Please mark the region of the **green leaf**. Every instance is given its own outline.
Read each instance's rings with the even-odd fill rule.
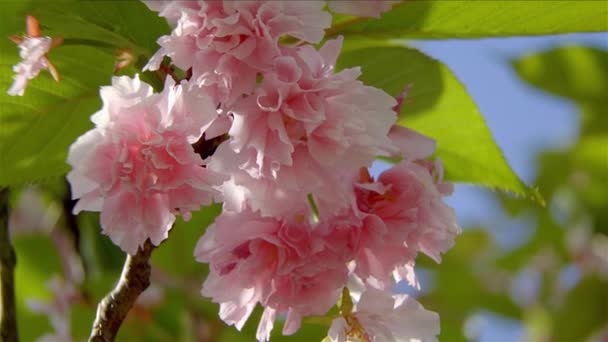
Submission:
[[[381,88],[395,97],[408,83],[413,86],[403,106],[399,122],[435,139],[438,143],[437,154],[444,162],[446,173],[446,178],[453,181],[476,184],[512,193],[542,202],[542,196],[522,182],[509,166],[492,136],[476,106],[462,85],[445,65],[411,48],[381,46],[348,51],[340,56],[338,63],[339,68],[361,66],[363,73],[361,79],[367,84]]]
[[[152,256],[152,263],[164,272],[172,276],[184,277],[184,276],[202,280],[206,274],[207,266],[203,264],[196,262],[193,255],[196,244],[199,239],[204,233],[208,225],[212,223],[215,218],[221,211],[221,204],[214,204],[192,213],[192,219],[186,223],[180,216],[171,231],[168,239],[158,248],[154,252]]]
[[[37,17],[45,34],[61,36],[69,40],[89,40],[103,43],[117,48],[129,48],[149,57],[160,47],[155,42],[160,36],[170,32],[167,22],[145,6],[141,1],[130,0],[114,1],[86,1],[62,0],[60,1],[37,1],[32,4],[29,12]]]
[[[564,244],[565,231],[558,226],[551,215],[548,208],[539,208],[536,220],[536,229],[534,234],[529,241],[513,250],[497,258],[496,263],[496,268],[511,271],[520,270],[527,266],[533,258],[543,252],[551,251],[555,257],[560,263],[568,260],[569,255]]]
[[[9,41],[0,41],[0,128],[0,185],[16,184],[61,175],[69,169],[65,161],[69,145],[81,134],[92,127],[88,117],[101,107],[98,96],[99,86],[109,82],[113,64],[113,56],[95,48],[84,46],[64,46],[50,53],[49,57],[59,71],[62,78],[60,83],[56,83],[46,71],[30,82],[23,97],[11,97],[5,93],[12,82],[11,66],[18,62],[17,48]]]
[[[541,155],[541,167],[537,179],[537,183],[549,200],[559,190],[563,194],[566,189],[574,197],[574,216],[583,216],[592,215],[594,229],[599,232],[607,232],[608,214],[605,209],[608,204],[608,194],[605,190],[606,180],[605,176],[608,172],[608,118],[606,111],[608,103],[608,51],[583,46],[565,46],[548,51],[531,55],[512,61],[512,65],[521,78],[539,89],[574,101],[579,107],[582,119],[580,138],[578,142],[568,150],[546,152]]]
[[[61,1],[10,1],[3,5],[0,26],[1,34],[22,34],[25,28],[25,14],[34,14],[40,22],[44,35],[65,37],[65,43],[48,54],[62,77],[59,83],[54,82],[46,71],[30,82],[23,97],[12,97],[5,94],[12,82],[12,66],[19,62],[18,48],[7,39],[0,40],[0,166],[0,186],[13,185],[62,175],[70,169],[65,162],[70,144],[80,135],[92,127],[88,117],[100,108],[99,87],[110,83],[117,48],[129,48],[144,62],[157,48],[156,39],[169,30],[166,22],[148,9],[140,1],[84,1],[65,0]],[[130,74],[138,70],[130,68]]]
[[[156,12],[150,11],[141,1],[133,0],[109,1],[105,0],[99,1],[63,0],[46,1],[42,0],[3,0],[2,5],[2,11],[0,15],[0,34],[4,36],[12,34],[19,35],[25,33],[25,15],[34,15],[38,20],[41,26],[43,35],[54,36],[61,36],[71,43],[89,44],[123,48],[130,48],[150,57],[159,47],[155,42],[160,36],[169,33],[170,29],[165,19],[158,16]]]
[[[601,50],[596,48],[579,46],[566,46],[544,52],[532,54],[511,62],[519,76],[532,85],[553,94],[581,102],[591,102],[607,104],[608,84],[608,51]]]
[[[458,1],[454,0],[448,1],[435,0],[431,1],[406,1],[395,6],[392,11],[385,13],[381,19],[355,18],[341,23],[328,31],[331,37],[339,34],[394,38],[467,38],[557,34],[575,32],[600,32],[608,30],[608,6],[602,1],[587,0],[571,1],[524,0],[496,1]]]
[[[569,155],[570,173],[570,182],[572,189],[577,193],[577,205],[584,208],[585,214],[591,214],[593,218],[593,227],[595,231],[608,234],[608,211],[605,210],[608,206],[608,192],[606,189],[608,170],[608,132],[604,131],[603,135],[591,135],[583,136],[579,142],[574,148]]]
[[[102,234],[102,230],[100,224],[100,214],[96,212],[80,212],[77,218],[80,235],[79,242],[80,252],[87,274],[87,285],[92,294],[100,296],[104,296],[114,284],[123,267],[126,256],[124,252],[110,240],[107,236]]]
[[[429,263],[427,258],[417,260],[417,266],[426,267],[434,271],[433,283],[437,285],[431,292],[420,297],[420,302],[426,309],[440,313],[441,320],[441,333],[439,337],[440,341],[465,341],[463,334],[463,326],[468,316],[480,310],[484,310],[515,318],[521,318],[521,310],[512,300],[505,289],[500,287],[506,285],[500,281],[500,274],[493,270],[493,258],[497,250],[486,230],[470,229],[458,237],[455,247],[446,253],[441,264]]]
[[[566,297],[564,303],[556,313],[554,320],[552,336],[549,340],[560,341],[582,341],[589,337],[589,335],[606,323],[606,317],[608,317],[608,293],[606,290],[608,287],[608,282],[595,276],[588,276],[581,281]]]
[[[607,114],[608,100],[608,51],[595,48],[578,46],[565,46],[545,52],[534,54],[512,61],[512,65],[520,77],[532,85],[547,92],[573,100],[580,106],[582,117],[582,134],[594,134],[601,133],[606,134],[608,130],[608,118]]]
[[[19,236],[14,238],[13,243],[17,257],[17,265],[15,270],[16,303],[17,307],[18,325],[20,337],[23,341],[33,341],[44,334],[52,331],[46,315],[32,312],[27,305],[27,301],[31,300],[50,301],[53,295],[47,287],[47,281],[55,274],[61,274],[61,264],[54,245],[48,236],[36,235],[38,236]]]

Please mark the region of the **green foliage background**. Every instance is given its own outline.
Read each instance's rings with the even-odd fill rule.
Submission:
[[[345,48],[337,67],[362,67],[362,80],[395,95],[408,84],[414,85],[398,121],[438,140],[437,156],[444,161],[448,180],[495,189],[505,211],[515,216],[528,215],[534,218],[535,234],[526,245],[503,255],[483,229],[466,230],[439,266],[422,259],[421,265],[435,273],[437,286],[420,300],[427,308],[438,312],[442,318],[441,341],[465,341],[462,326],[468,316],[483,309],[525,322],[534,341],[583,341],[608,328],[608,272],[597,269],[597,260],[586,254],[592,244],[608,234],[608,106],[608,52],[574,45],[512,61],[520,77],[532,86],[578,103],[582,125],[580,140],[567,150],[545,151],[537,157],[540,170],[533,187],[527,185],[511,170],[470,95],[448,67],[404,43],[406,39],[482,38],[608,30],[608,6],[600,1],[407,1],[377,20],[338,16],[327,37],[345,36]],[[80,291],[86,295],[72,308],[72,334],[78,341],[87,337],[97,301],[112,287],[120,272],[124,255],[99,233],[97,214],[86,213],[77,216],[77,231],[69,230],[69,212],[63,210],[67,191],[62,177],[69,169],[65,161],[69,145],[92,125],[88,118],[100,107],[99,86],[109,84],[118,50],[128,50],[136,57],[133,64],[119,73],[134,75],[157,48],[156,38],[171,31],[167,24],[138,1],[11,1],[0,2],[0,37],[23,33],[25,14],[34,14],[41,23],[44,35],[65,37],[65,43],[48,55],[62,75],[58,85],[45,72],[30,82],[23,98],[11,97],[0,91],[0,186],[11,188],[13,206],[17,206],[22,190],[35,183],[47,206],[61,208],[57,229],[74,238],[86,275]],[[217,204],[197,212],[189,223],[178,221],[167,241],[153,255],[154,283],[162,289],[163,301],[134,311],[120,331],[119,341],[189,341],[206,339],[216,341],[250,341],[255,332],[257,318],[251,319],[241,334],[217,320],[218,307],[199,296],[199,288],[206,275],[205,266],[194,262],[192,252],[197,239],[221,209]],[[30,299],[50,300],[53,296],[45,284],[51,275],[64,272],[54,241],[45,235],[26,235],[13,238],[19,261],[16,276],[20,331],[23,341],[31,341],[52,330],[46,317],[32,313],[25,303]],[[542,292],[532,303],[514,303],[506,288],[496,285],[497,278],[507,283],[524,270],[533,269],[542,274]],[[12,81],[11,67],[19,61],[18,48],[6,38],[0,39],[0,89],[8,89]],[[293,337],[279,337],[280,327],[275,327],[274,341],[319,341],[327,334],[327,321],[314,320]],[[563,266],[575,263],[584,270],[582,280],[571,290],[561,290],[557,274]],[[590,229],[586,248],[574,249],[569,245],[573,233],[582,223]],[[159,88],[163,84],[154,73],[143,73],[141,78]],[[552,260],[548,267],[538,265],[543,258]],[[563,211],[557,220],[554,210]],[[566,197],[568,205],[559,207]]]

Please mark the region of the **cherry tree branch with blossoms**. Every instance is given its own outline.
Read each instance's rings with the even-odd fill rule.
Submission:
[[[577,102],[585,114],[579,138],[562,151],[542,151],[535,188],[525,183],[510,165],[467,84],[449,61],[452,55],[413,44],[419,39],[473,39],[608,31],[608,7],[597,1],[536,1],[258,0],[44,1],[3,1],[0,21],[2,70],[0,104],[0,238],[1,294],[0,339],[9,341],[154,340],[278,340],[293,333],[302,341],[344,342],[429,341],[474,338],[464,326],[484,307],[519,319],[546,307],[547,328],[529,331],[531,339],[548,340],[567,336],[570,340],[601,339],[608,330],[596,306],[604,302],[606,281],[602,266],[604,202],[597,177],[606,174],[597,151],[607,140],[597,113],[607,92],[597,70],[605,70],[606,51],[572,46],[519,58],[507,63],[529,84]],[[502,192],[498,202],[506,211],[537,227],[523,244],[507,252],[480,226],[463,234],[446,198],[455,190],[448,180]],[[535,289],[553,289],[543,297],[528,288],[532,276]],[[490,76],[494,91],[502,91],[498,73]],[[542,188],[552,208],[532,208],[534,202],[543,207]],[[418,281],[419,272],[434,279],[431,285]],[[514,202],[502,194],[532,200]],[[577,319],[579,310],[597,313]],[[463,289],[475,294],[463,302]],[[577,280],[560,275],[575,271]]]
[[[380,89],[362,83],[360,67],[338,70],[336,65],[344,37],[324,41],[318,49],[312,45],[322,42],[333,19],[324,1],[144,1],[173,27],[172,33],[158,38],[159,49],[144,68],[165,75],[164,88],[157,92],[137,75],[112,77],[111,85],[100,88],[102,108],[90,117],[94,126],[70,146],[67,161],[72,170],[67,174],[73,200],[77,200],[72,212],[99,211],[102,232],[128,255],[121,276],[114,289],[100,302],[89,341],[112,341],[137,298],[150,284],[150,255],[167,238],[179,215],[186,221],[203,206],[221,202],[224,210],[200,237],[193,253],[195,260],[209,265],[209,272],[200,293],[220,305],[219,318],[240,331],[258,304],[264,309],[255,335],[259,341],[269,341],[277,317],[284,316],[283,335],[295,334],[306,317],[327,315],[342,297],[342,303],[350,303],[332,323],[328,335],[332,342],[410,340],[435,340],[439,330],[438,314],[427,311],[411,297],[391,293],[394,283],[402,280],[419,287],[414,271],[416,256],[422,252],[438,262],[460,232],[454,213],[442,200],[453,191],[451,185],[444,182],[441,160],[432,160],[436,141],[396,123],[407,89],[396,99]],[[16,69],[17,77],[10,94],[23,95],[26,82],[51,65],[47,57],[49,38],[19,40],[24,60]],[[375,18],[399,1],[328,1],[330,11]],[[368,169],[378,156],[400,161],[375,179]],[[293,47],[281,43],[286,36],[301,42]],[[132,58],[124,53],[115,68],[120,68]],[[179,79],[175,70],[180,69],[188,78]]]

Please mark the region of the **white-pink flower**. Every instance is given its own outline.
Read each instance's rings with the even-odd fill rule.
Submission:
[[[303,317],[310,315],[324,315],[336,302],[347,279],[347,269],[343,260],[331,250],[327,248],[308,220],[309,214],[306,209],[300,210],[294,209],[294,216],[289,220],[264,217],[247,209],[238,213],[226,211],[217,218],[197,244],[195,255],[197,261],[209,263],[210,273],[203,286],[202,294],[220,304],[220,318],[230,325],[234,325],[240,330],[258,302],[266,309],[258,328],[257,338],[261,341],[267,341],[277,314],[287,314],[283,334],[294,334],[299,328]]]
[[[424,309],[421,304],[409,296],[401,294],[396,295],[389,292],[376,289],[369,286],[362,294],[359,301],[355,303],[353,312],[344,315],[333,321],[328,334],[330,342],[403,342],[436,341],[440,330],[439,316],[435,313]]]
[[[381,174],[375,183],[368,175],[363,174],[356,188],[358,210],[364,215],[361,236],[360,249],[356,258],[356,274],[365,280],[370,277],[390,287],[390,275],[397,275],[398,280],[411,277],[408,267],[412,264],[418,252],[423,252],[440,263],[441,255],[454,245],[454,239],[460,232],[453,210],[443,202],[442,197],[451,191],[451,185],[443,183],[440,165],[425,161],[411,161],[405,160]]]
[[[378,155],[382,155],[394,145],[387,135],[397,118],[393,109],[396,101],[382,90],[368,86],[357,80],[361,72],[357,67],[336,72],[335,63],[343,42],[340,38],[328,42],[318,51],[308,45],[293,49],[283,49],[283,55],[274,59],[272,72],[265,73],[261,84],[252,95],[237,102],[231,110],[234,120],[229,133],[231,137],[229,144],[232,151],[221,150],[216,157],[224,161],[215,161],[218,171],[232,173],[236,184],[245,188],[243,195],[253,209],[259,209],[263,215],[280,215],[285,208],[284,203],[285,198],[295,198],[302,202],[306,202],[306,195],[313,193],[324,205],[325,212],[333,212],[348,205],[352,195],[350,183],[342,181],[361,167],[368,167]],[[261,201],[257,190],[248,195],[247,189],[261,185],[267,189]],[[237,167],[221,168],[227,164],[226,159],[239,161]]]
[[[346,14],[363,17],[372,17],[379,18],[381,14],[390,10],[394,4],[401,2],[401,0],[328,0],[328,6],[331,11],[335,13]]]
[[[91,117],[96,127],[78,138],[69,151],[68,162],[73,168],[67,177],[71,185],[73,199],[80,198],[74,209],[75,214],[83,210],[101,211],[102,231],[127,253],[132,254],[149,238],[156,246],[166,238],[177,213],[188,219],[191,212],[211,202],[219,193],[215,188],[224,178],[204,167],[205,163],[191,146],[202,134],[204,129],[217,115],[214,103],[204,92],[185,83],[175,85],[169,77],[161,94],[155,94],[149,85],[137,78],[113,77],[112,86],[102,87],[100,92],[104,107]]]
[[[274,57],[280,54],[279,39],[284,36],[291,36],[307,42],[316,43],[324,37],[324,30],[331,24],[331,15],[323,10],[324,3],[320,1],[187,1],[165,2],[146,1],[149,7],[176,25],[171,35],[160,37],[158,42],[161,47],[145,67],[152,70],[158,69],[164,56],[169,56],[174,64],[184,70],[192,68],[193,78],[199,85],[211,88],[218,101],[225,105],[230,104],[240,96],[251,92],[255,85],[258,73],[268,68]]]
[[[7,92],[9,95],[16,96],[23,96],[28,81],[34,78],[44,69],[49,69],[50,63],[46,56],[51,48],[52,42],[52,38],[48,37],[24,37],[18,46],[20,50],[20,55],[23,60],[12,68],[15,74],[13,83]]]

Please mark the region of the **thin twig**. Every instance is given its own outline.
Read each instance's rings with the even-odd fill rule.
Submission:
[[[15,300],[14,271],[16,263],[16,256],[10,240],[10,236],[8,228],[8,218],[9,214],[8,203],[9,190],[5,188],[0,188],[0,276],[1,280],[0,284],[1,296],[0,329],[0,340],[6,342],[11,342],[18,341],[17,318]]]
[[[148,239],[143,247],[139,249],[135,256],[128,255],[125,262],[121,277],[116,286],[98,305],[96,318],[94,322],[89,342],[109,342],[114,340],[123,321],[139,296],[150,284],[151,267],[149,261],[152,252],[155,247]]]

